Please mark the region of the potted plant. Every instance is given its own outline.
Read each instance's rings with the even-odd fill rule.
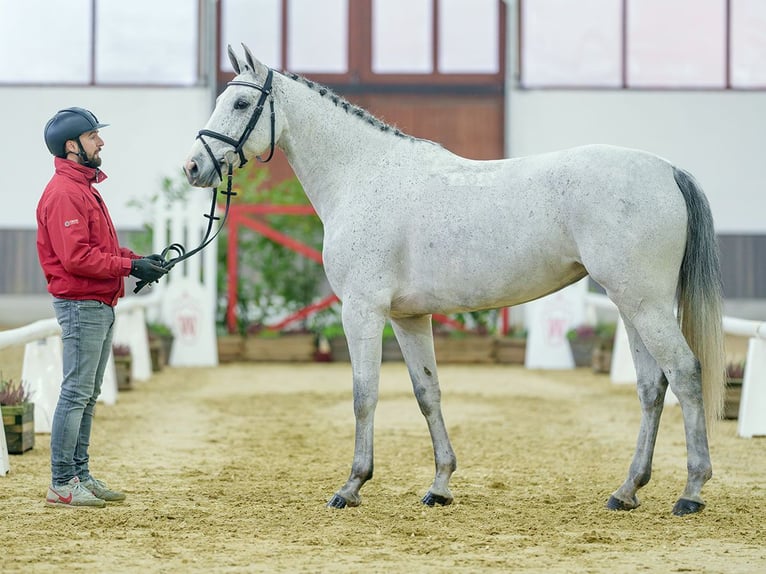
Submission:
[[[0,375],[0,409],[2,413],[2,417],[8,452],[10,454],[22,454],[34,447],[34,404],[31,400],[27,387],[22,383],[15,383],[11,380],[4,380]]]
[[[497,336],[494,341],[494,356],[496,362],[504,364],[519,364],[523,365],[525,361],[527,333],[526,329],[519,327],[510,330],[505,336]]]
[[[593,353],[597,340],[596,330],[594,326],[587,324],[583,324],[567,331],[566,336],[571,349],[575,365],[577,367],[591,366]]]
[[[248,328],[244,341],[243,358],[248,361],[271,362],[314,362],[316,350],[316,337],[314,333],[305,330],[281,331],[270,329],[258,324],[254,324]]]
[[[616,330],[616,323],[600,323],[596,325],[595,331],[596,339],[592,353],[592,367],[594,372],[599,373],[609,373],[611,370],[612,357]]]
[[[350,361],[350,357],[347,342],[343,328],[341,324],[337,322],[322,327],[321,332],[321,337],[328,342],[330,350],[330,356],[332,360],[338,362],[346,362]]]
[[[267,207],[266,212],[252,213],[244,210],[237,232],[238,255],[236,301],[232,302],[221,296],[223,314],[219,313],[219,320],[225,321],[226,308],[234,309],[237,320],[236,334],[243,336],[242,353],[245,360],[302,360],[307,351],[309,360],[313,360],[316,349],[315,333],[312,329],[310,314],[285,326],[281,335],[270,327],[299,312],[318,300],[327,289],[323,265],[247,225],[250,220],[258,223],[257,230],[266,225],[279,236],[286,237],[318,252],[322,249],[323,226],[316,214],[298,216],[290,213],[278,213]],[[268,171],[263,168],[237,170],[234,182],[238,195],[234,201],[244,209],[250,205],[283,206],[301,206],[310,204],[298,180],[294,178],[272,185],[266,185]],[[231,238],[226,228],[219,243],[219,269],[226,269],[227,245]],[[229,279],[226,273],[219,272],[219,293],[227,294],[226,283]],[[275,349],[279,346],[291,347],[281,353]]]
[[[442,363],[489,363],[494,362],[494,335],[498,314],[498,309],[485,310],[461,313],[449,317],[463,326],[463,329],[434,326],[434,344],[437,362]]]
[[[745,367],[745,360],[736,362],[729,362],[726,366],[726,386],[724,404],[724,419],[738,419],[738,418]]]
[[[172,347],[174,336],[170,327],[163,323],[157,322],[147,323],[147,331],[150,353],[152,364],[152,370],[155,372],[160,371],[162,367],[168,364]]]
[[[115,344],[112,348],[116,374],[117,390],[129,390],[133,389],[131,372],[132,366],[132,355],[129,345]]]
[[[382,355],[381,357],[383,362],[400,362],[404,360],[400,347],[392,327],[389,322],[385,324],[382,336]]]

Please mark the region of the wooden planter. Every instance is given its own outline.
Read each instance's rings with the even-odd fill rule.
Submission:
[[[494,341],[492,337],[485,335],[469,335],[471,334],[460,337],[440,336],[434,336],[434,344],[437,363],[490,363],[494,362]]]
[[[350,361],[350,357],[347,343],[347,339],[343,336],[337,336],[329,339],[331,350],[332,360],[336,362],[346,362]],[[385,338],[382,342],[382,362],[390,362],[403,361],[403,357],[398,343],[395,338]]]
[[[153,371],[158,371],[169,363],[170,354],[172,349],[174,338],[173,334],[159,334],[155,332],[150,332],[148,336],[150,353],[152,362],[152,367]]]
[[[283,334],[277,337],[259,337],[255,336],[245,338],[243,355],[245,360],[264,362],[312,362],[316,351],[315,336],[311,334]]]
[[[328,340],[330,347],[330,351],[333,362],[349,362],[350,358],[346,336],[333,336]]]
[[[494,341],[494,358],[496,362],[503,364],[518,364],[522,365],[525,363],[526,345],[526,339],[520,338],[505,338],[496,338]]]
[[[387,337],[382,340],[382,362],[403,362],[403,355],[397,340],[392,337]]]
[[[34,403],[27,402],[20,405],[6,406],[1,406],[4,429],[7,445],[8,454],[21,454],[33,448],[35,436],[34,431]]]
[[[165,352],[162,343],[159,339],[149,337],[149,347],[151,363],[153,372],[159,372],[167,363],[167,359],[164,354]]]
[[[726,384],[724,404],[724,419],[737,420],[739,411],[742,388],[742,379],[729,379]]]
[[[612,353],[612,349],[596,346],[592,353],[592,368],[595,373],[611,373]]]
[[[131,390],[133,388],[131,371],[132,365],[132,356],[128,355],[114,355],[114,361],[116,372],[117,387],[119,391]]]
[[[244,337],[240,335],[219,335],[217,338],[218,357],[219,363],[223,363],[234,362],[243,360],[244,346]]]
[[[596,337],[588,339],[568,339],[574,361],[576,367],[591,367],[593,360],[592,354],[596,344]]]

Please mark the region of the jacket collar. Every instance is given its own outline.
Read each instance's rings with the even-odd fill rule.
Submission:
[[[98,168],[92,168],[64,158],[54,157],[55,173],[85,184],[99,183],[105,180],[108,176]]]

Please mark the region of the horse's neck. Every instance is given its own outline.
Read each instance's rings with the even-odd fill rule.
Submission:
[[[351,186],[344,184],[349,181],[364,181],[372,169],[378,169],[382,155],[403,144],[413,145],[410,141],[390,133],[385,133],[369,125],[366,120],[347,112],[344,108],[297,81],[280,76],[279,87],[282,93],[275,105],[281,106],[286,119],[287,127],[280,138],[279,144],[321,219],[325,222],[335,206],[343,204],[343,193],[363,193],[362,186]]]

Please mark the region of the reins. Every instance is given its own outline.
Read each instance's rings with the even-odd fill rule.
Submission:
[[[255,109],[242,134],[238,140],[221,133],[204,129],[199,131],[197,137],[201,142],[212,161],[219,178],[223,182],[223,176],[220,163],[203,137],[207,136],[231,145],[240,158],[240,168],[248,162],[243,153],[243,147],[256,125],[262,114],[267,97],[270,105],[270,151],[266,160],[257,155],[258,160],[265,163],[272,159],[275,146],[275,118],[273,97],[271,93],[273,72],[270,68],[263,86],[249,82],[238,80],[231,81],[227,85],[239,85],[253,88],[260,91],[261,95]],[[177,264],[199,252],[214,240],[223,228],[229,213],[231,197],[237,194],[232,191],[233,171],[233,161],[227,161],[228,169],[226,190],[220,190],[221,195],[226,196],[225,209],[223,217],[216,216],[217,198],[219,191],[217,187],[213,190],[210,212],[204,215],[208,220],[206,232],[200,244],[195,248],[187,252],[181,243],[172,243],[160,252],[163,259],[170,253],[176,253],[177,256],[164,262],[163,267],[169,271]],[[136,285],[133,293],[137,293],[150,282],[141,280]],[[220,220],[220,224],[213,234],[214,221]]]

